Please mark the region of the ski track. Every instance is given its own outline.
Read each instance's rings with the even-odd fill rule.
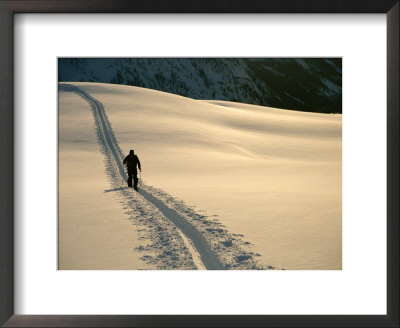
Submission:
[[[272,266],[262,266],[256,258],[260,254],[256,254],[246,249],[253,245],[241,239],[242,235],[231,234],[215,219],[210,219],[206,216],[197,213],[190,207],[161,190],[147,185],[140,181],[139,192],[126,187],[121,187],[121,178],[124,185],[127,179],[127,175],[123,167],[122,161],[124,157],[109,122],[102,104],[83,89],[73,85],[63,83],[59,85],[59,91],[76,93],[89,103],[93,114],[97,131],[97,137],[105,158],[106,171],[113,188],[104,192],[117,192],[121,203],[126,212],[139,228],[140,239],[151,244],[141,245],[135,250],[144,254],[141,258],[145,264],[154,265],[159,269],[206,269],[210,270],[233,269],[277,269]]]

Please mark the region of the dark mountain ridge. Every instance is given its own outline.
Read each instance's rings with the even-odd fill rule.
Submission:
[[[67,81],[78,81],[122,84],[143,87],[172,93],[196,99],[202,99],[225,100],[295,110],[326,113],[342,113],[342,58],[336,58],[58,58],[58,78],[60,82]]]

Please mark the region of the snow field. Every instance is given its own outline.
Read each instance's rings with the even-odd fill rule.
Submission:
[[[142,162],[146,190],[172,208],[200,231],[220,260],[229,268],[243,269],[277,267],[288,269],[341,269],[341,115],[331,115],[297,112],[243,104],[217,101],[199,101],[152,90],[125,86],[89,83],[72,83],[102,103],[122,153],[126,154],[133,148]],[[143,203],[142,211],[137,209],[138,195],[134,195],[130,203],[124,200],[127,211],[134,211],[135,225],[140,220],[149,221],[148,204]],[[156,268],[161,262],[158,257],[160,250],[158,245],[145,263]],[[180,254],[187,246],[177,238],[173,243],[180,245],[175,253]],[[194,262],[189,260],[183,264],[176,264],[178,268],[194,268]],[[135,254],[139,254],[149,246],[138,244]],[[81,149],[82,144],[73,141],[71,147]],[[171,263],[167,261],[158,268],[169,268]],[[115,197],[129,191],[122,188]],[[156,240],[144,234],[143,239]],[[68,97],[77,98],[76,94],[70,93]],[[113,189],[121,188],[121,183]],[[239,251],[232,251],[236,246]]]

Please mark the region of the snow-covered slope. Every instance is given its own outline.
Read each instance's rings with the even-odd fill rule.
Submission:
[[[90,268],[106,268],[109,260],[116,268],[213,269],[245,269],[266,268],[305,269],[341,269],[341,116],[291,111],[222,101],[201,101],[153,90],[135,87],[92,83],[61,83],[59,87],[60,163],[60,260],[60,269],[78,269],[83,261]],[[125,187],[125,174],[119,160],[133,148],[141,160],[143,169],[141,191],[137,193]],[[104,251],[96,252],[97,241],[105,239]],[[103,158],[106,169],[100,170],[100,153]],[[90,112],[94,120],[87,119]],[[93,143],[97,134],[98,144]],[[89,233],[86,241],[82,236]]]
[[[341,113],[342,107],[342,71],[340,58],[215,58],[72,58],[60,58],[58,67],[59,81],[79,81],[112,83],[138,86],[181,95],[196,99],[216,99],[313,112]]]

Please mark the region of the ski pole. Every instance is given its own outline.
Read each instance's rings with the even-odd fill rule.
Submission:
[[[122,174],[120,174],[122,183],[122,186],[126,185],[125,184],[124,178]],[[121,170],[124,172],[124,169]],[[123,165],[122,163],[122,167],[123,169]]]

